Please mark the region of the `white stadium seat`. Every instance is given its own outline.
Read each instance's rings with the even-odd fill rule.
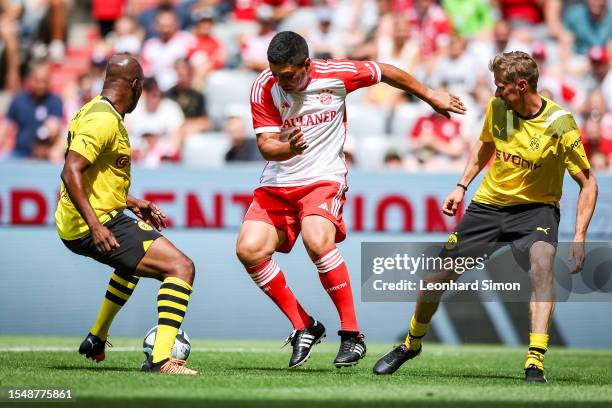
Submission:
[[[225,163],[225,156],[230,147],[230,139],[224,132],[209,132],[194,135],[186,139],[183,145],[182,152],[182,163],[187,166],[198,167],[222,167]]]
[[[385,133],[385,126],[388,115],[387,109],[383,107],[371,105],[363,105],[355,103],[347,103],[347,115],[348,119],[347,124],[348,133],[359,138],[363,136],[383,134]]]
[[[246,71],[220,70],[210,73],[203,91],[206,97],[208,114],[218,129],[221,126],[229,105],[244,105],[248,111],[251,86],[257,76],[257,74]]]

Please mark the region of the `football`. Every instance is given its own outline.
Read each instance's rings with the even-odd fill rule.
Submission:
[[[174,343],[172,353],[172,357],[181,360],[187,360],[190,354],[191,348],[189,336],[187,334],[183,329],[179,329],[179,330]],[[143,351],[147,359],[151,358],[152,353],[157,331],[157,325],[148,331],[143,341]]]

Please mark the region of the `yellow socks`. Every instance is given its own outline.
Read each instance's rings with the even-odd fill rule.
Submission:
[[[169,277],[164,280],[158,292],[157,302],[158,312],[158,327],[152,354],[152,361],[156,363],[166,359],[171,358],[172,350],[176,336],[183,320],[187,307],[192,288],[187,282],[175,277]]]
[[[530,340],[529,349],[526,360],[525,364],[525,368],[532,364],[541,370],[543,370],[543,364],[544,356],[547,350],[549,338],[548,334],[536,333],[530,333]]]
[[[116,271],[112,275],[107,287],[107,291],[99,312],[97,319],[90,332],[104,341],[107,339],[109,329],[114,318],[119,311],[129,298],[138,282],[139,278],[130,274],[126,274]]]
[[[421,342],[427,331],[430,323],[421,323],[417,321],[413,314],[411,321],[409,332],[404,342],[410,350],[418,350],[421,346]]]

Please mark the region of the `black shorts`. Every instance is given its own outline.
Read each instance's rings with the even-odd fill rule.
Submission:
[[[443,251],[446,256],[467,256],[476,257],[490,254],[503,245],[510,244],[516,259],[525,268],[525,256],[529,254],[529,250],[534,243],[538,241],[548,242],[556,247],[558,240],[558,228],[560,220],[560,212],[557,207],[545,204],[528,204],[509,206],[502,206],[479,203],[472,201],[458,225],[455,232],[451,233]]]
[[[65,245],[73,252],[80,255],[92,258],[102,263],[110,266],[118,270],[133,273],[153,241],[162,236],[157,230],[140,220],[134,219],[122,213],[119,213],[114,216],[108,222],[104,224],[114,235],[120,246],[112,251],[107,253],[103,253],[99,252],[94,244],[91,234],[75,240],[62,240]]]

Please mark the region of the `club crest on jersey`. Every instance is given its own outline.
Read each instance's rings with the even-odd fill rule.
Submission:
[[[447,250],[451,250],[455,248],[456,247],[458,243],[458,239],[457,232],[452,232],[448,237],[445,247]]]
[[[153,229],[152,227],[143,221],[139,220],[138,222],[137,220],[137,226],[138,224],[139,228],[145,231],[152,231]]]
[[[326,105],[328,105],[332,103],[333,99],[332,93],[329,89],[325,89],[321,91],[320,91],[318,95],[319,100],[321,104]]]
[[[529,148],[532,151],[536,151],[540,149],[540,142],[538,136],[533,136],[530,141]]]

